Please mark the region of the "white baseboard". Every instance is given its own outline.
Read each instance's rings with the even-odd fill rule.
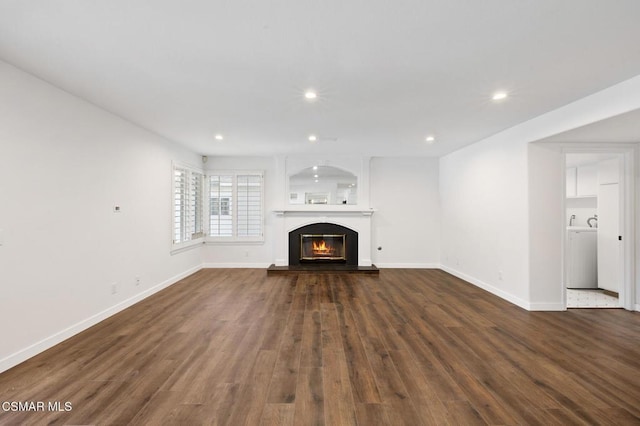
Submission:
[[[529,309],[527,310],[534,311],[566,311],[566,307],[564,304],[560,303],[529,303]]]
[[[208,263],[202,264],[203,268],[214,268],[212,269],[221,268],[263,268],[267,268],[272,264],[268,263],[247,263],[236,262],[232,263]]]
[[[379,268],[400,269],[437,269],[441,268],[441,265],[436,263],[377,263],[376,261],[375,265]]]
[[[440,264],[440,269],[441,269],[455,276],[489,292],[522,308],[526,310],[533,310],[530,303],[504,291],[468,275],[446,266]],[[560,310],[564,310],[564,308]]]
[[[121,302],[71,326],[25,348],[0,360],[0,373],[1,373],[52,347],[102,321],[160,291],[203,268],[200,264],[163,282]]]

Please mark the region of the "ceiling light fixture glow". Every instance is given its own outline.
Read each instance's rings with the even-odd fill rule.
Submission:
[[[425,140],[427,141],[425,142],[431,143],[435,141],[435,137],[430,135],[431,136],[427,136]]]
[[[313,166],[313,170],[316,171],[314,170],[318,170],[318,166]]]
[[[311,90],[307,90],[304,95],[304,97],[308,100],[313,100],[317,98],[317,94],[315,91]]]
[[[215,137],[215,139],[219,141],[223,140],[223,136],[220,134],[216,134]]]
[[[317,136],[315,135],[310,135],[308,138],[309,141],[313,142],[317,141]]]
[[[492,99],[492,100],[496,101],[506,99],[508,95],[506,92],[497,92],[493,94]]]

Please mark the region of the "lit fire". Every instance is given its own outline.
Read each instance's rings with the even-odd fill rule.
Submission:
[[[320,242],[313,241],[313,245],[312,247],[314,256],[315,255],[331,255],[336,250],[332,247],[327,245],[324,240],[318,241]]]

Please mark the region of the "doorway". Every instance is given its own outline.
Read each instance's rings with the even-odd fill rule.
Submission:
[[[630,167],[625,160],[625,155],[619,152],[569,152],[565,153],[566,190],[563,213],[566,227],[563,237],[565,252],[563,289],[565,293],[566,308],[618,308],[627,306],[629,294],[625,280],[625,246],[623,242],[624,229],[629,219],[626,215],[628,204],[625,189],[628,185],[625,169]]]

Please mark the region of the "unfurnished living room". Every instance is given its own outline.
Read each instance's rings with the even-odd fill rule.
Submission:
[[[0,425],[476,425],[640,425],[640,214],[640,3],[636,0],[553,0],[243,1],[1,0],[0,13]]]

